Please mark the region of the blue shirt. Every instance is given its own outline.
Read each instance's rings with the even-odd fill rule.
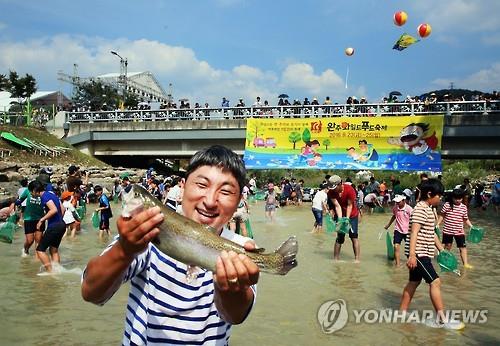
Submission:
[[[59,198],[58,197],[53,191],[45,191],[41,196],[41,204],[44,208],[46,214],[49,210],[46,204],[50,201],[51,201],[53,202],[57,209],[57,213],[47,220],[47,228],[49,228],[55,224],[63,222],[62,216],[62,212]]]

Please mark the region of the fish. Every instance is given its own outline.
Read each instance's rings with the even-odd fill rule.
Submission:
[[[240,245],[217,235],[212,227],[198,223],[168,208],[158,199],[152,195],[141,185],[134,184],[130,192],[124,195],[124,205],[122,217],[130,217],[141,211],[157,206],[164,215],[164,220],[158,227],[160,231],[159,235],[152,240],[153,244],[165,254],[189,266],[196,266],[209,271],[215,272],[217,259],[222,251],[233,251],[238,254],[243,254],[250,258],[259,268],[262,272],[279,275],[285,275],[297,265],[298,242],[295,236],[291,236],[272,253],[264,253],[264,249],[258,248],[250,252]]]

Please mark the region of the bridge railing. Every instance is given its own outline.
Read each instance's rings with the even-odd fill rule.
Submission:
[[[455,113],[478,114],[484,114],[500,112],[500,101],[461,101],[459,102],[442,102],[429,104],[421,102],[415,103],[387,103],[365,104],[349,104],[285,106],[231,107],[176,109],[142,110],[127,110],[84,112],[67,112],[67,121],[71,123],[159,121],[200,120],[238,119],[257,118],[312,118],[350,116],[348,117],[369,116],[382,116],[442,114],[451,115]]]

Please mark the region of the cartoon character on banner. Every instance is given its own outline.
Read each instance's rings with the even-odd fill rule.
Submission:
[[[378,162],[379,156],[376,150],[373,146],[373,144],[369,144],[366,140],[363,139],[358,141],[359,147],[359,152],[356,152],[353,147],[348,149],[348,155],[352,157],[356,161],[363,163],[365,166],[378,167]]]
[[[417,156],[424,155],[431,160],[434,159],[431,154],[438,146],[438,139],[435,131],[431,134],[429,134],[430,130],[430,125],[425,123],[412,123],[401,130],[399,138],[392,137],[388,139],[388,143],[394,145],[398,145],[406,149]]]
[[[299,156],[299,162],[306,161],[309,165],[309,161],[313,160],[314,162],[315,158],[316,153],[317,154],[316,149],[320,146],[320,142],[317,140],[311,140],[313,141],[309,141],[305,142],[305,145],[301,148],[301,152]],[[322,159],[317,160],[316,158],[316,163]]]

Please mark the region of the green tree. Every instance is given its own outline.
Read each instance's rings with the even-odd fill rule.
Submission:
[[[302,138],[303,142],[307,142],[311,140],[311,135],[310,130],[306,128],[306,130],[305,128],[302,134]]]
[[[328,146],[332,145],[331,144],[331,141],[329,139],[325,139],[323,142],[324,147],[325,145],[325,150],[328,150]]]
[[[116,89],[99,81],[93,81],[81,84],[77,87],[76,96],[74,102],[79,105],[89,106],[93,110],[114,110],[118,107],[120,98]]]
[[[296,143],[301,139],[301,134],[298,132],[294,131],[289,134],[288,139],[292,144],[293,142],[293,148],[295,151],[296,147]]]
[[[9,91],[10,89],[10,82],[8,78],[4,74],[0,74],[0,91]]]

